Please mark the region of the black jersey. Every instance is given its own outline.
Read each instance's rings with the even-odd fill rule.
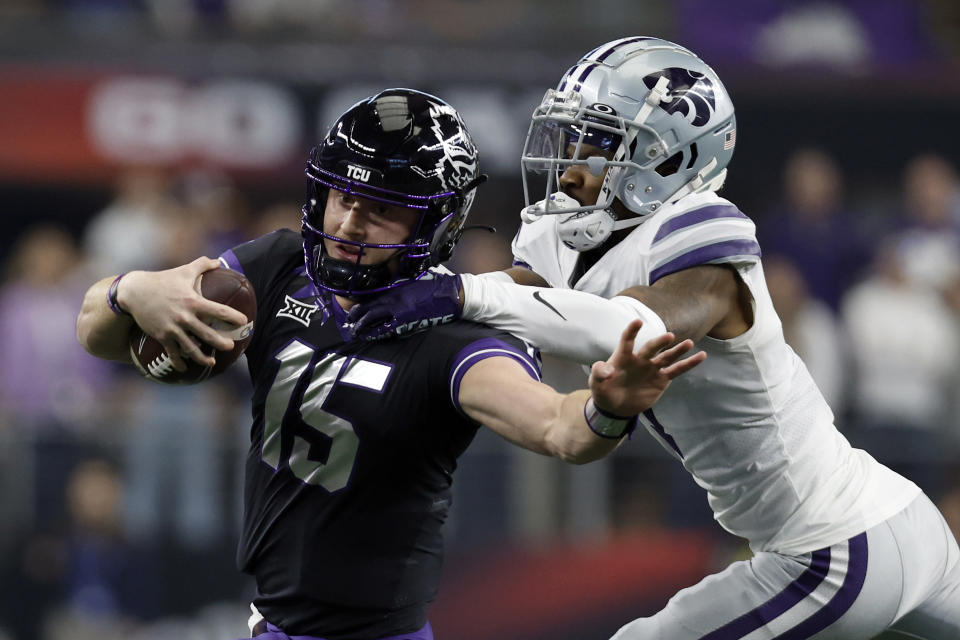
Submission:
[[[460,379],[472,364],[491,355],[509,356],[523,363],[532,376],[538,376],[537,363],[524,343],[511,335],[474,323],[455,322],[398,339],[375,342],[345,342],[338,325],[345,313],[330,295],[318,295],[305,273],[300,235],[283,229],[237,247],[221,256],[222,263],[245,274],[253,285],[258,299],[257,322],[246,354],[253,386],[251,443],[246,466],[244,525],[238,551],[238,567],[256,578],[258,593],[254,603],[267,619],[290,635],[312,635],[332,640],[381,637],[417,630],[426,623],[426,606],[436,595],[442,558],[441,528],[450,506],[452,476],[458,457],[472,441],[478,425],[463,414],[457,403]]]

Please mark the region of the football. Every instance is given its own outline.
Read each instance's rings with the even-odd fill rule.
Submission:
[[[222,372],[239,358],[251,341],[257,306],[253,287],[243,274],[223,267],[202,273],[198,283],[199,292],[207,299],[230,306],[246,315],[248,323],[241,327],[219,321],[210,324],[214,328],[234,340],[234,348],[229,351],[215,351],[213,346],[200,344],[205,354],[215,354],[216,362],[215,366],[207,366],[186,358],[186,371],[177,371],[165,349],[156,339],[147,335],[135,324],[128,337],[131,359],[143,376],[153,381],[168,384],[196,384]]]

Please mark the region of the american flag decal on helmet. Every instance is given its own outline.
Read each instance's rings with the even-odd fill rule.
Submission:
[[[725,133],[724,139],[723,150],[727,150],[731,149],[735,146],[736,138],[736,129],[732,129]]]

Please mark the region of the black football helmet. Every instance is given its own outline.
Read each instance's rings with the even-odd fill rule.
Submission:
[[[339,117],[322,142],[311,151],[305,171],[308,188],[307,201],[303,208],[302,233],[307,273],[315,285],[322,290],[353,298],[389,289],[420,278],[428,268],[447,260],[460,236],[477,187],[486,178],[479,171],[476,147],[460,115],[453,107],[437,97],[411,89],[393,88],[358,102]],[[391,205],[401,205],[421,212],[411,236],[402,243],[389,245],[357,242],[329,235],[323,232],[323,217],[330,188]],[[357,262],[333,259],[324,249],[323,238],[362,248],[399,248],[399,269],[392,270],[388,264],[395,259],[363,266]]]

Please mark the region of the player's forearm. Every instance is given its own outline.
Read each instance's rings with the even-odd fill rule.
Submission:
[[[459,404],[467,415],[513,443],[535,452],[559,458],[569,463],[582,464],[604,456],[617,446],[620,438],[603,436],[591,430],[585,416],[584,407],[591,394],[587,389],[564,395],[544,384],[530,378],[517,362],[507,358],[492,357],[475,364],[464,374],[459,390]]]
[[[90,354],[105,359],[129,362],[130,360],[127,338],[133,323],[132,317],[125,315],[118,315],[111,310],[107,303],[107,293],[116,276],[110,276],[92,285],[85,294],[81,309],[77,319],[77,338],[80,343]]]
[[[613,435],[603,436],[594,431],[586,420],[585,407],[592,394],[587,390],[579,390],[563,396],[558,419],[546,429],[544,439],[552,455],[572,464],[584,464],[603,458],[619,445],[622,440],[622,436]]]
[[[488,277],[463,274],[462,278],[464,299],[463,318],[508,331],[539,347],[542,351],[587,364],[606,359],[617,346],[622,331],[629,322],[638,317],[645,321],[637,340],[638,345],[667,331],[663,321],[651,310],[636,299],[620,297],[609,300],[583,292],[573,290],[523,286]]]

